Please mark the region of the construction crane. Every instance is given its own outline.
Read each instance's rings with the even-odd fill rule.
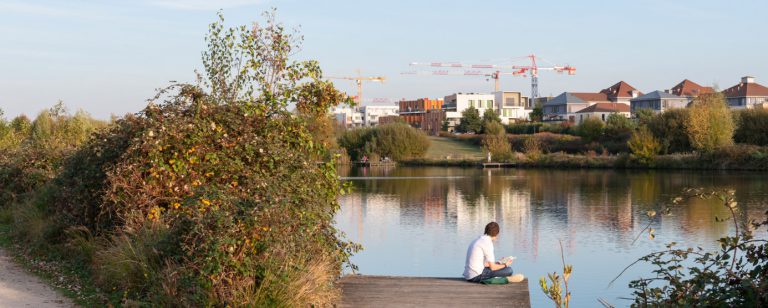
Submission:
[[[538,67],[537,60],[545,60],[532,54],[524,57],[512,58],[513,61],[524,59],[530,59],[530,65],[516,65],[494,64],[470,64],[451,62],[412,62],[410,66],[424,66],[450,68],[467,68],[476,70],[493,69],[498,71],[504,69],[509,69],[513,70],[512,74],[526,76],[526,74],[530,74],[531,78],[531,100],[534,101],[539,97],[538,84],[538,73],[540,70],[545,71],[553,71],[559,73],[566,73],[569,75],[575,75],[576,71],[575,67],[567,65],[563,66],[554,65],[545,67],[539,66]]]
[[[332,79],[336,79],[351,80],[356,82],[357,88],[357,95],[355,101],[357,105],[361,105],[362,101],[363,88],[362,87],[364,81],[381,82],[383,83],[385,81],[385,77],[381,76],[376,76],[370,77],[360,76],[360,72],[358,70],[358,76],[349,77],[343,76],[329,76],[325,78]]]
[[[440,70],[436,71],[414,71],[404,72],[400,74],[415,75],[445,75],[468,76],[483,76],[494,80],[494,91],[500,91],[500,76],[505,75],[510,75],[515,76],[524,75],[521,73],[516,71],[514,72],[503,72],[499,71],[491,72],[485,72],[477,70],[456,71],[444,70]]]

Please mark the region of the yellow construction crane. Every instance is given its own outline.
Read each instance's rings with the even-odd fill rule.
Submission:
[[[325,78],[332,79],[337,79],[352,80],[356,82],[357,88],[357,95],[355,101],[357,105],[361,105],[362,101],[362,96],[363,92],[362,87],[363,81],[382,82],[382,84],[385,80],[385,77],[381,76],[376,76],[370,77],[360,76],[360,72],[358,70],[358,76],[354,77],[338,76],[328,76]]]

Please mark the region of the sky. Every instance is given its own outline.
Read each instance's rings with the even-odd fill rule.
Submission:
[[[411,67],[409,62],[442,62],[527,64],[511,60],[534,53],[547,61],[543,65],[570,65],[577,68],[576,76],[561,75],[544,71],[538,75],[541,95],[557,95],[563,91],[596,92],[623,79],[643,92],[668,89],[686,78],[706,86],[715,85],[721,89],[737,84],[741,76],[755,76],[758,83],[768,84],[768,43],[763,32],[768,29],[768,1],[639,0],[633,1],[406,1],[222,0],[218,1],[190,0],[41,1],[31,0],[0,0],[0,107],[8,118],[21,114],[34,115],[62,100],[70,111],[83,110],[98,118],[139,112],[158,89],[174,81],[194,81],[194,70],[200,68],[208,25],[216,19],[216,11],[222,10],[228,26],[249,25],[263,20],[261,13],[275,7],[278,20],[304,34],[304,41],[297,59],[318,59],[326,76],[362,75],[387,77],[385,83],[364,83],[364,101],[377,103],[425,97],[438,98],[457,92],[492,92],[493,82],[477,76],[403,75],[411,70],[430,71],[429,67]],[[502,76],[502,90],[530,92],[530,78]],[[352,81],[335,80],[337,87],[354,95],[357,91]]]

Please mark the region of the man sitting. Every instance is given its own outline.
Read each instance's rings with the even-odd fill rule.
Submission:
[[[498,235],[500,231],[499,225],[495,222],[490,222],[485,227],[484,234],[473,241],[468,247],[465,265],[465,269],[463,275],[466,280],[472,282],[480,282],[484,280],[496,277],[506,277],[508,282],[520,282],[525,278],[522,274],[513,274],[513,270],[509,266],[513,263],[511,258],[505,263],[500,263],[495,261],[493,242],[497,240]]]

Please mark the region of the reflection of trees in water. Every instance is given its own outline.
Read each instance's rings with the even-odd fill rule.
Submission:
[[[768,194],[768,182],[758,173],[734,173],[637,170],[591,170],[517,169],[487,170],[468,168],[400,168],[378,168],[339,170],[344,175],[387,178],[357,179],[353,181],[356,190],[396,197],[399,201],[401,220],[409,224],[440,223],[455,230],[460,219],[481,220],[493,217],[514,220],[515,224],[527,223],[531,230],[519,232],[536,232],[538,222],[545,218],[549,224],[556,223],[568,233],[575,233],[584,228],[597,228],[619,235],[616,240],[622,241],[628,237],[633,237],[645,222],[645,211],[652,209],[659,209],[686,187],[718,188],[729,187],[735,189],[742,209],[740,219],[761,218],[767,206],[762,201]],[[714,222],[715,215],[724,217],[726,213],[718,207],[691,203],[675,209],[672,216],[661,217],[661,227],[678,229],[687,236],[703,236],[714,240],[728,230],[726,224]],[[449,195],[458,199],[449,202]],[[455,215],[472,216],[462,218]]]

